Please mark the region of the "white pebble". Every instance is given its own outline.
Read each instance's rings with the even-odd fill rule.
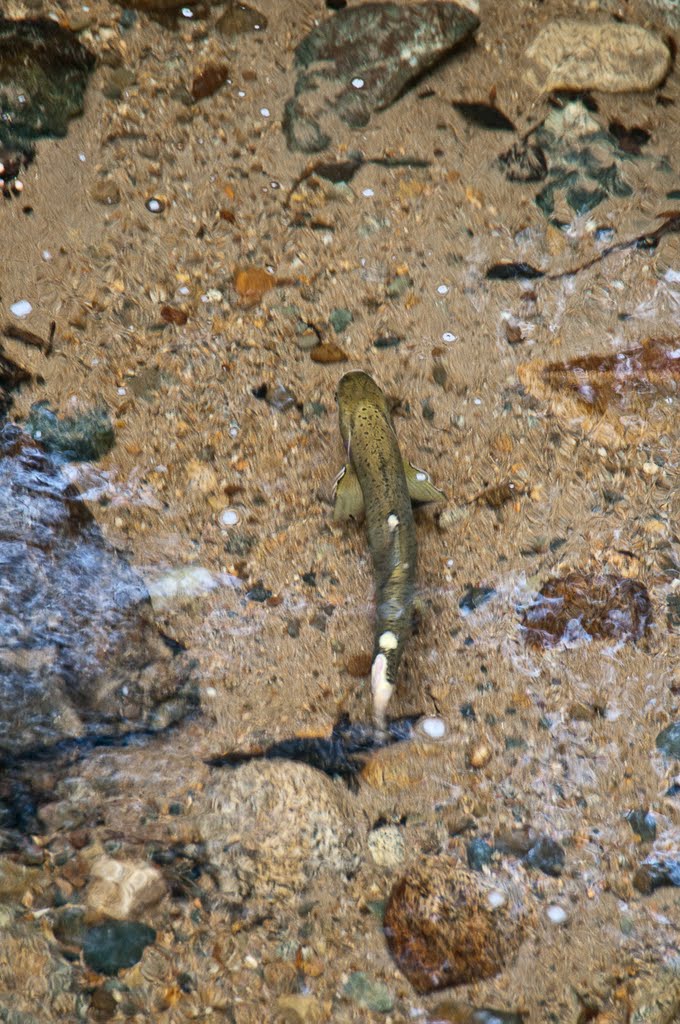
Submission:
[[[362,194],[366,197],[372,197],[374,194],[374,190],[370,188],[365,188],[362,192]]]
[[[449,289],[447,285],[443,284],[442,284],[437,287],[437,291],[438,293],[443,295],[448,293]]]
[[[499,890],[490,890],[487,896],[488,903],[491,909],[496,909],[504,905],[507,901],[507,896]]]
[[[41,257],[43,261],[47,262],[51,261],[52,257],[52,255],[49,250],[43,250],[41,254]]]
[[[263,117],[268,118],[270,115],[270,111],[268,108],[264,107],[260,109],[260,113]]]
[[[161,211],[161,203],[156,198],[152,198],[148,200],[146,205],[148,210],[155,213]]]
[[[452,333],[447,331],[442,334],[442,340],[449,343],[456,340],[456,336]]]
[[[557,905],[552,905],[547,908],[546,913],[549,920],[555,924],[563,924],[567,919],[567,913],[563,908]]]
[[[352,79],[351,85],[356,89],[360,89],[365,85],[364,80],[358,77]]]
[[[442,719],[435,717],[427,717],[421,721],[420,725],[423,732],[429,737],[433,739],[440,739],[446,734],[446,727],[444,722]]]
[[[246,93],[242,90],[238,90],[237,92],[237,96],[240,98],[241,98],[245,97]]]
[[[11,305],[10,308],[11,313],[18,318],[22,318],[28,316],[32,311],[32,305],[26,300],[19,300]]]
[[[122,386],[117,389],[117,395],[122,396],[126,395],[126,389]]]
[[[226,527],[233,526],[238,522],[239,518],[237,510],[233,508],[226,508],[219,514],[219,522],[221,526]]]

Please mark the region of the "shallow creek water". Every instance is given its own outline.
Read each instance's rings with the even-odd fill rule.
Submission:
[[[44,139],[1,203],[0,323],[4,353],[35,377],[13,392],[9,420],[31,430],[42,487],[68,494],[68,526],[51,517],[49,542],[0,522],[0,541],[44,552],[26,563],[46,587],[40,608],[10,577],[17,564],[3,551],[3,592],[3,632],[0,639],[6,698],[0,800],[0,1021],[260,1021],[655,1022],[680,1021],[680,712],[680,542],[679,538],[680,250],[680,79],[675,66],[647,92],[547,92],[527,73],[526,47],[558,18],[644,26],[660,41],[677,39],[679,17],[673,3],[483,1],[474,43],[470,40],[360,127],[331,117],[327,149],[312,153],[289,148],[286,106],[295,89],[294,47],[341,4],[259,0],[255,14],[235,3],[151,14],[95,0],[85,4],[7,3],[4,18],[53,17],[97,57],[80,115],[62,138]],[[374,582],[364,528],[333,523],[332,482],[343,460],[334,395],[339,376],[363,367],[392,399],[400,448],[446,492],[447,501],[416,511],[420,610],[389,712],[397,719],[435,718],[434,737],[407,727],[386,750],[361,749],[353,772],[333,776],[284,758],[233,762],[287,740],[327,741],[337,723],[369,724]],[[59,420],[105,409],[95,458],[45,455],[50,427],[35,405],[46,402]],[[55,690],[31,692],[36,718],[17,734],[22,705],[9,679],[46,680],[48,663]],[[58,569],[80,504],[93,557]],[[324,82],[298,99],[323,107],[338,83]],[[17,326],[51,345],[25,344]]]

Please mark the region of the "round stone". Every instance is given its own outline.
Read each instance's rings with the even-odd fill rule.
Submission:
[[[508,886],[474,873],[450,856],[438,856],[424,859],[395,884],[390,895],[383,923],[388,946],[397,964],[420,994],[447,987],[464,984],[496,975],[517,952],[524,934],[524,911],[516,892]]]

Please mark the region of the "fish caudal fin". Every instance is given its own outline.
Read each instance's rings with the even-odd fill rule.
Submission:
[[[386,714],[387,707],[395,687],[387,679],[387,657],[381,652],[374,659],[371,671],[371,683],[373,702],[373,714],[376,727],[381,730],[385,728]]]

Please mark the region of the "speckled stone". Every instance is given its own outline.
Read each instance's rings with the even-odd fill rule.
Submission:
[[[363,830],[355,818],[345,790],[320,772],[304,764],[281,760],[252,762],[236,769],[219,771],[209,789],[208,807],[200,814],[198,826],[209,859],[216,869],[221,889],[226,898],[240,901],[250,895],[287,898],[303,890],[310,880],[325,870],[340,876],[351,874],[358,865]]]
[[[639,26],[609,21],[599,25],[573,18],[551,22],[542,30],[526,51],[529,64],[527,75],[534,85],[544,91],[559,89],[579,91],[593,89],[613,93],[652,90],[663,80],[671,66],[671,54],[665,43],[657,36]]]
[[[393,886],[385,913],[384,926],[388,946],[397,964],[418,992],[424,993],[495,976],[517,951],[524,936],[524,911],[516,893],[508,886],[486,878],[463,867],[459,861],[449,856],[426,857]]]

